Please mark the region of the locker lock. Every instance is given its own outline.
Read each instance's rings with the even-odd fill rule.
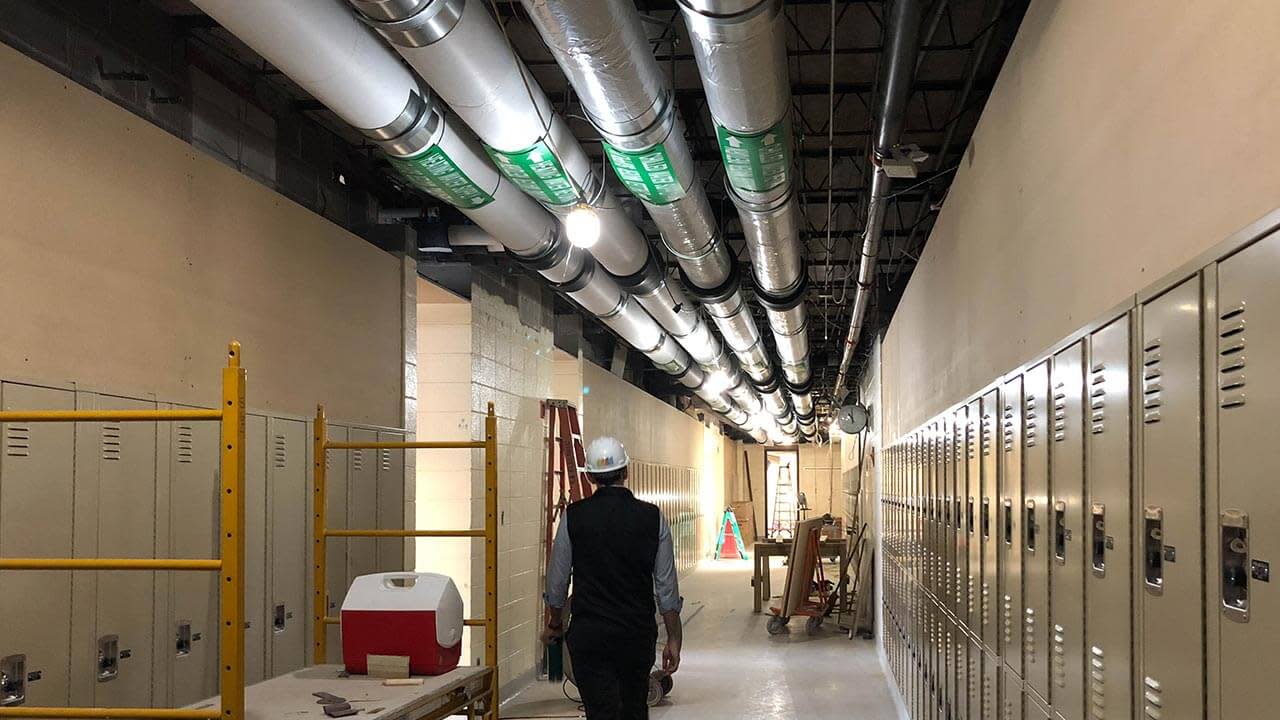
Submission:
[[[104,635],[98,639],[97,671],[96,676],[99,683],[109,682],[117,678],[119,673],[119,662],[121,655],[119,648],[119,640],[117,635]]]
[[[26,685],[28,678],[25,667],[25,655],[18,654],[5,657],[0,660],[0,706],[15,706],[23,704],[26,698]],[[33,673],[38,680],[38,673]]]
[[[1243,623],[1249,621],[1249,583],[1252,572],[1252,564],[1249,557],[1248,533],[1249,529],[1248,514],[1235,510],[1224,510],[1220,517],[1221,597],[1223,610],[1229,619]],[[1265,573],[1269,579],[1269,567]]]
[[[193,636],[191,624],[188,620],[178,623],[176,642],[176,656],[183,657],[190,655],[192,650]]]

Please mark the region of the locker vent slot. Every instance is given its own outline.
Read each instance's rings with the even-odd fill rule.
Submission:
[[[1012,451],[1016,436],[1015,419],[1015,409],[1012,404],[1006,404],[1003,417],[1004,421],[1003,445],[1006,453]]]
[[[177,428],[177,462],[184,464],[191,464],[193,461],[193,450],[194,446],[193,437],[193,430],[191,426],[178,425]]]
[[[364,464],[364,450],[353,450],[351,454],[352,465],[353,471],[358,472],[362,471]]]
[[[1066,396],[1065,392],[1059,392],[1054,394],[1054,437],[1055,441],[1062,441],[1065,439],[1066,417]],[[1058,383],[1057,388],[1065,387],[1062,383]]]
[[[1244,391],[1246,358],[1244,352],[1246,343],[1245,334],[1246,325],[1245,306],[1242,304],[1223,313],[1218,324],[1219,384],[1219,400],[1221,409],[1231,409],[1245,405],[1245,395]]]
[[[1091,368],[1090,417],[1092,434],[1102,434],[1105,429],[1105,405],[1106,391],[1105,384],[1106,378],[1104,364],[1099,363]]]
[[[1035,413],[1036,396],[1028,394],[1025,399],[1024,406],[1025,434],[1026,447],[1035,447],[1038,435]]]
[[[1161,683],[1150,677],[1144,677],[1144,712],[1147,718],[1154,720],[1159,720],[1162,716],[1163,703]]]
[[[30,457],[30,425],[8,423],[6,427],[5,440],[5,455],[12,457]]]
[[[1035,628],[1036,621],[1034,608],[1025,608],[1023,642],[1027,664],[1034,663],[1036,655]]]
[[[1061,688],[1066,688],[1066,668],[1065,651],[1066,647],[1065,628],[1060,625],[1055,625],[1053,635],[1053,646],[1051,664],[1051,675],[1054,686]]]
[[[274,435],[273,452],[273,464],[276,469],[283,469],[287,468],[288,458],[287,437],[282,434]]]
[[[1013,639],[1014,613],[1011,596],[1007,595],[1003,595],[1003,620],[1002,624],[1003,630],[1004,646],[1011,646]]]
[[[990,456],[993,444],[995,421],[993,415],[989,413],[983,416],[982,443],[982,453],[984,457]]]
[[[391,469],[391,451],[387,449],[380,450],[381,468],[384,472],[389,472]]]
[[[1161,340],[1157,338],[1151,341],[1143,349],[1143,423],[1150,424],[1159,422],[1161,417],[1162,395]]]
[[[1105,687],[1105,658],[1103,650],[1096,646],[1092,646],[1091,653],[1089,675],[1091,701],[1090,713],[1091,717],[1100,720],[1105,720],[1106,716]]]
[[[118,424],[108,424],[102,424],[101,432],[102,454],[102,459],[109,461],[117,461],[121,460],[122,442],[121,426]]]

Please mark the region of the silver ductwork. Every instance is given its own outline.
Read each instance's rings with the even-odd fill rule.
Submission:
[[[480,138],[497,168],[508,180],[562,218],[578,203],[592,204],[601,222],[601,241],[591,248],[592,254],[697,361],[707,367],[726,367],[724,350],[683,290],[670,281],[642,234],[614,196],[567,125],[508,42],[499,26],[480,0],[349,0],[368,24],[389,41],[399,53]]]
[[[788,389],[796,408],[812,406],[806,299],[808,276],[799,239],[799,212],[793,190],[792,161],[794,153],[789,123],[790,91],[781,0],[678,0],[688,28],[725,167],[726,186],[738,212],[752,259],[758,297],[764,306]]]
[[[874,285],[875,269],[886,210],[891,193],[891,180],[881,166],[881,159],[889,157],[900,139],[919,48],[922,9],[919,0],[894,0],[889,12],[886,28],[885,54],[880,85],[881,93],[875,120],[875,159],[868,202],[867,219],[860,251],[859,267],[851,320],[844,343],[834,390],[835,397],[839,402],[846,383],[848,370],[860,339]]]
[[[341,117],[381,146],[406,182],[458,208],[524,266],[538,273],[666,372],[703,397],[708,395],[704,370],[610,274],[599,271],[593,256],[566,243],[555,218],[504,178],[491,163],[485,150],[437,103],[385,45],[340,3],[323,0],[196,0],[197,5]],[[654,293],[661,293],[665,283],[654,283]],[[718,346],[708,331],[706,344]],[[749,419],[742,417],[744,430]]]

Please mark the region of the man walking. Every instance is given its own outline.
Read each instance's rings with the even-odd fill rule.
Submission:
[[[682,637],[680,614],[683,602],[679,594],[670,529],[656,506],[636,499],[624,485],[628,477],[629,458],[622,443],[608,436],[595,439],[586,450],[587,476],[597,487],[590,498],[569,505],[559,524],[547,577],[546,601],[551,611],[543,642],[552,643],[564,635],[564,612],[571,575],[574,586],[571,626],[566,639],[576,682],[589,720],[644,720],[648,718],[647,695],[657,638],[656,611],[660,611],[668,634],[662,662],[664,673],[674,673],[679,667]]]

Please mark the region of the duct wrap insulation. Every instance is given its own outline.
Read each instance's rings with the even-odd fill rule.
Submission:
[[[727,190],[737,209],[747,241],[759,297],[765,307],[778,355],[797,414],[804,416],[803,408],[812,408],[810,364],[805,299],[808,278],[799,237],[798,207],[794,197],[792,171],[794,153],[789,122],[790,91],[781,0],[679,0],[710,108],[725,169]]]
[[[395,169],[414,186],[458,208],[520,260],[605,323],[661,369],[679,378],[684,385],[700,392],[705,376],[688,355],[609,274],[595,272],[595,261],[585,252],[563,242],[555,218],[504,179],[495,169],[484,149],[420,89],[417,80],[379,39],[338,3],[303,0],[265,0],[248,4],[232,0],[196,0],[199,7],[293,79],[343,119],[382,145]],[[729,407],[722,397],[718,404]]]
[[[519,58],[482,2],[469,0],[349,0],[368,23],[391,42],[409,64],[482,140],[486,152],[506,179],[562,218],[578,202],[589,201],[601,221],[601,241],[592,247],[592,253],[699,364],[712,370],[728,365],[723,348],[683,290],[669,281],[662,267],[651,254],[646,240],[590,163],[588,156]]]

